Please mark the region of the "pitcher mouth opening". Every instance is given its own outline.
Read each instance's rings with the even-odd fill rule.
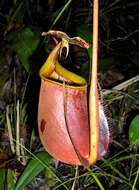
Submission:
[[[62,82],[64,81],[55,80],[57,79],[45,78],[43,76],[42,80],[47,81],[54,84],[61,86],[65,85],[67,87],[73,89],[80,89],[78,90],[86,88],[89,86],[86,84],[80,84],[70,83],[66,81]]]

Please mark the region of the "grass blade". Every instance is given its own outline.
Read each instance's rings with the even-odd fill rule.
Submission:
[[[100,188],[102,190],[104,190],[104,188],[97,176],[96,174],[95,176],[95,172],[94,174],[90,168],[87,170],[92,173],[91,174],[94,179]]]
[[[6,170],[3,168],[1,168],[0,171],[0,190],[4,190],[5,178]]]
[[[65,5],[58,15],[53,22],[50,28],[50,30],[51,30],[61,16],[65,10],[72,1],[73,0],[69,0]]]
[[[32,160],[30,161],[20,177],[16,185],[15,190],[22,190],[30,181],[44,169],[44,165],[43,165],[39,162],[37,162],[39,161],[35,159],[37,158],[32,158]],[[35,156],[45,164],[48,164],[50,162],[51,158],[50,154],[49,156],[48,153],[44,152],[41,152],[39,153]]]
[[[107,162],[107,161],[103,159],[104,163],[106,163],[109,167],[110,165],[110,168],[122,178],[126,180],[128,179],[116,168],[109,162]]]
[[[138,168],[136,176],[132,187],[132,190],[135,190],[135,185],[136,185],[139,174],[139,168]]]
[[[15,190],[14,178],[12,172],[12,170],[8,169],[7,181],[8,185],[8,190]]]

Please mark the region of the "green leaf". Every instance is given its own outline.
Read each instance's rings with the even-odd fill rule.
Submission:
[[[28,164],[20,177],[16,185],[16,186],[15,190],[22,190],[30,181],[44,169],[45,165],[42,165],[42,163],[40,163],[43,162],[45,164],[48,164],[52,158],[47,152],[41,152],[39,153],[35,156],[42,162],[40,162],[35,158],[32,158],[32,159]]]
[[[14,178],[12,172],[12,170],[8,169],[7,181],[8,185],[8,190],[15,190]]]
[[[129,127],[129,139],[131,144],[139,144],[139,115],[137,115],[132,121]]]
[[[12,49],[17,52],[17,53],[19,56],[19,58],[24,66],[27,72],[28,71],[30,70],[31,62],[31,57],[37,48],[38,45],[40,41],[40,39],[35,32],[33,32],[30,28],[26,28],[20,31],[17,31],[8,35],[7,39],[11,44]]]
[[[4,190],[5,178],[6,172],[5,168],[1,168],[0,171],[0,190]]]

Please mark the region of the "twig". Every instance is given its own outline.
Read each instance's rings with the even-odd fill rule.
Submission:
[[[25,156],[25,149],[23,148],[24,146],[24,139],[22,138],[20,138],[21,144],[22,145],[21,148],[22,162],[23,165],[25,166],[27,162],[27,160]]]
[[[139,29],[136,30],[123,37],[118,37],[115,39],[107,40],[107,42],[112,42],[120,40],[124,40],[122,41],[126,40],[131,36],[139,32]]]
[[[74,190],[76,185],[77,180],[76,176],[77,178],[79,171],[79,166],[75,166],[77,167],[74,169],[76,169],[75,173],[75,177],[71,190]]]
[[[117,141],[116,141],[113,139],[110,141],[115,144],[115,145],[120,147],[121,148],[125,149],[125,147]]]
[[[17,112],[17,116],[16,120],[17,118],[16,125],[16,150],[17,158],[20,162],[20,144],[19,146],[20,142],[20,135],[19,122],[19,116],[20,118],[19,113],[19,99],[17,102],[17,107],[16,108]]]
[[[119,0],[115,0],[114,2],[110,4],[107,8],[108,9],[112,7],[121,1]]]
[[[102,94],[104,90],[104,92],[107,91],[113,93],[122,94],[123,96],[120,96],[120,99],[124,96],[126,96],[133,100],[138,104],[139,104],[139,100],[132,96],[127,93],[124,92],[120,90],[113,89],[109,90],[103,89],[102,92]],[[116,98],[119,99],[119,97]]]
[[[139,81],[139,75],[138,75],[134,77],[116,86],[111,89],[114,90],[112,89],[116,90],[121,90],[136,82]],[[111,91],[109,90],[107,90],[103,92],[103,95],[106,95],[111,93]]]
[[[15,146],[14,145],[12,132],[11,127],[9,116],[9,106],[7,106],[6,109],[6,117],[8,129],[9,138],[10,142],[11,150],[14,155],[15,152]]]

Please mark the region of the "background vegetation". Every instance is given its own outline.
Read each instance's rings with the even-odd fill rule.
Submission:
[[[58,162],[45,152],[42,146],[38,135],[37,118],[37,111],[40,83],[40,79],[38,75],[39,69],[54,46],[54,41],[50,38],[45,38],[41,37],[41,33],[50,29],[59,30],[65,32],[70,36],[79,36],[83,38],[91,44],[92,40],[92,9],[93,3],[89,0],[63,0],[59,1],[51,0],[44,1],[34,0],[11,0],[13,1],[2,0],[0,3],[0,189],[16,190],[61,189],[76,189],[80,190],[105,189],[118,190],[139,189],[139,183],[138,177],[139,171],[138,149],[139,139],[139,55],[139,0],[99,0],[99,62],[98,67],[99,71],[98,75],[102,93],[104,97],[104,103],[110,113],[108,117],[110,125],[111,139],[109,150],[104,159],[98,161],[87,170],[82,167],[71,166]],[[85,77],[89,84],[90,68],[91,48],[87,51],[78,47],[70,46],[70,54],[65,64],[65,67]]]

